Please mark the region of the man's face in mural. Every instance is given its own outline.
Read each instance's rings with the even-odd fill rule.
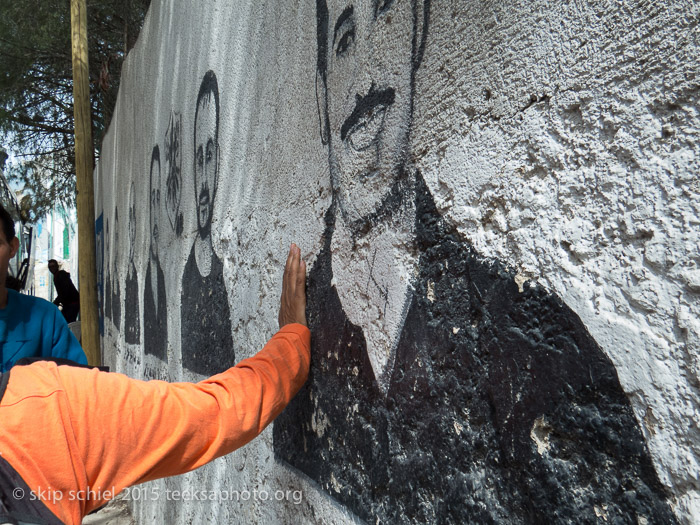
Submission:
[[[134,251],[135,247],[136,229],[135,206],[135,198],[134,183],[132,182],[130,190],[129,203],[129,220],[128,224],[129,234],[129,261],[133,263]]]
[[[115,207],[114,214],[114,242],[113,246],[114,250],[113,249],[114,255],[113,262],[115,274],[116,273],[117,261],[117,253],[119,253],[119,222],[118,211]]]
[[[150,222],[150,230],[151,236],[150,251],[152,258],[158,259],[158,241],[159,233],[158,216],[160,208],[160,162],[159,157],[154,151],[151,162],[150,173],[150,190],[149,194]]]
[[[216,189],[218,173],[218,131],[216,99],[211,91],[206,93],[198,100],[195,127],[195,191],[197,210],[198,229],[201,237],[206,238],[210,233],[213,205]]]
[[[332,184],[345,222],[356,229],[367,227],[374,216],[386,213],[391,191],[401,176],[408,151],[408,139],[412,112],[414,49],[417,39],[413,4],[412,0],[378,0],[359,2],[348,0],[328,0],[327,39],[325,43],[325,84],[323,78],[323,56],[319,57],[317,91],[323,141],[329,143],[329,155]],[[416,6],[416,11],[422,15],[422,6]],[[319,42],[319,53],[323,48],[323,42]]]

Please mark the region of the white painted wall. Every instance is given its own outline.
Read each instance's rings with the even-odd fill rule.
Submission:
[[[673,494],[676,514],[686,523],[700,521],[700,197],[699,30],[700,6],[692,1],[536,2],[434,2],[424,61],[418,70],[411,151],[441,210],[482,255],[506,260],[525,279],[533,279],[557,293],[579,316],[614,364],[639,420],[660,478]],[[314,2],[162,2],[154,0],[140,37],[123,70],[118,102],[97,169],[97,214],[109,219],[118,207],[120,229],[116,267],[122,290],[128,263],[128,191],[134,181],[137,216],[135,251],[141,305],[149,250],[148,181],[152,146],[162,145],[172,110],[182,114],[183,237],[162,226],[159,249],[168,290],[169,362],[160,372],[170,380],[198,380],[180,365],[180,280],[197,231],[192,180],[194,109],[199,85],[206,70],[216,71],[221,103],[221,168],[212,229],[215,253],[223,260],[237,360],[252,355],[274,333],[284,257],[290,241],[299,243],[307,263],[312,263],[320,247],[323,215],[330,202],[327,149],[320,143],[315,93],[316,57],[316,17]],[[313,485],[273,460],[270,428],[252,444],[190,475],[146,485],[158,488],[161,497],[133,503],[140,522],[342,522],[353,519]],[[116,370],[142,377],[147,366],[159,366],[125,343],[123,334],[105,319],[104,345],[107,362]],[[162,494],[173,489],[251,491],[250,500],[217,504],[193,501],[172,504]],[[273,501],[276,490],[303,490],[303,502]],[[253,489],[268,491],[269,501],[254,500]]]

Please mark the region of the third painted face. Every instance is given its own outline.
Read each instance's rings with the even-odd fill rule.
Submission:
[[[120,254],[119,247],[119,222],[118,211],[115,207],[114,216],[114,243],[113,245],[115,249],[113,251],[113,268],[114,275],[116,275],[117,261],[117,256],[119,252]]]
[[[213,205],[216,189],[218,170],[218,155],[216,109],[214,96],[210,93],[201,98],[198,103],[197,118],[195,125],[195,193],[199,234],[206,237],[210,229]]]
[[[411,0],[378,0],[355,3],[345,0],[328,0],[328,42],[326,95],[329,129],[329,153],[332,184],[338,198],[343,217],[348,224],[358,226],[365,224],[371,216],[381,210],[406,161],[412,110],[412,63],[414,28],[413,6]]]
[[[136,228],[135,205],[135,196],[134,183],[132,182],[130,190],[129,203],[129,220],[128,224],[129,234],[129,258],[130,262],[133,262],[134,253],[136,236]]]
[[[151,255],[155,260],[158,256],[159,221],[158,219],[160,211],[160,162],[157,158],[151,162],[150,179],[149,208],[150,208],[150,225],[151,241],[150,245]]]

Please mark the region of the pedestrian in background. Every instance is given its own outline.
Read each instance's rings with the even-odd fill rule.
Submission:
[[[72,282],[70,275],[67,271],[59,269],[58,263],[54,258],[48,261],[48,268],[54,277],[54,285],[56,290],[57,296],[53,302],[57,306],[61,306],[62,313],[67,323],[76,322],[80,307],[80,297],[78,291]]]

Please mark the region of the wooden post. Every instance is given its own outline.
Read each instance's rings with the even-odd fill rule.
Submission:
[[[80,298],[81,333],[82,345],[90,365],[101,365],[100,341],[98,327],[98,310],[96,273],[95,213],[93,179],[93,146],[92,142],[87,37],[87,13],[85,0],[71,0],[72,57],[73,71],[75,150],[77,184],[78,250]]]

